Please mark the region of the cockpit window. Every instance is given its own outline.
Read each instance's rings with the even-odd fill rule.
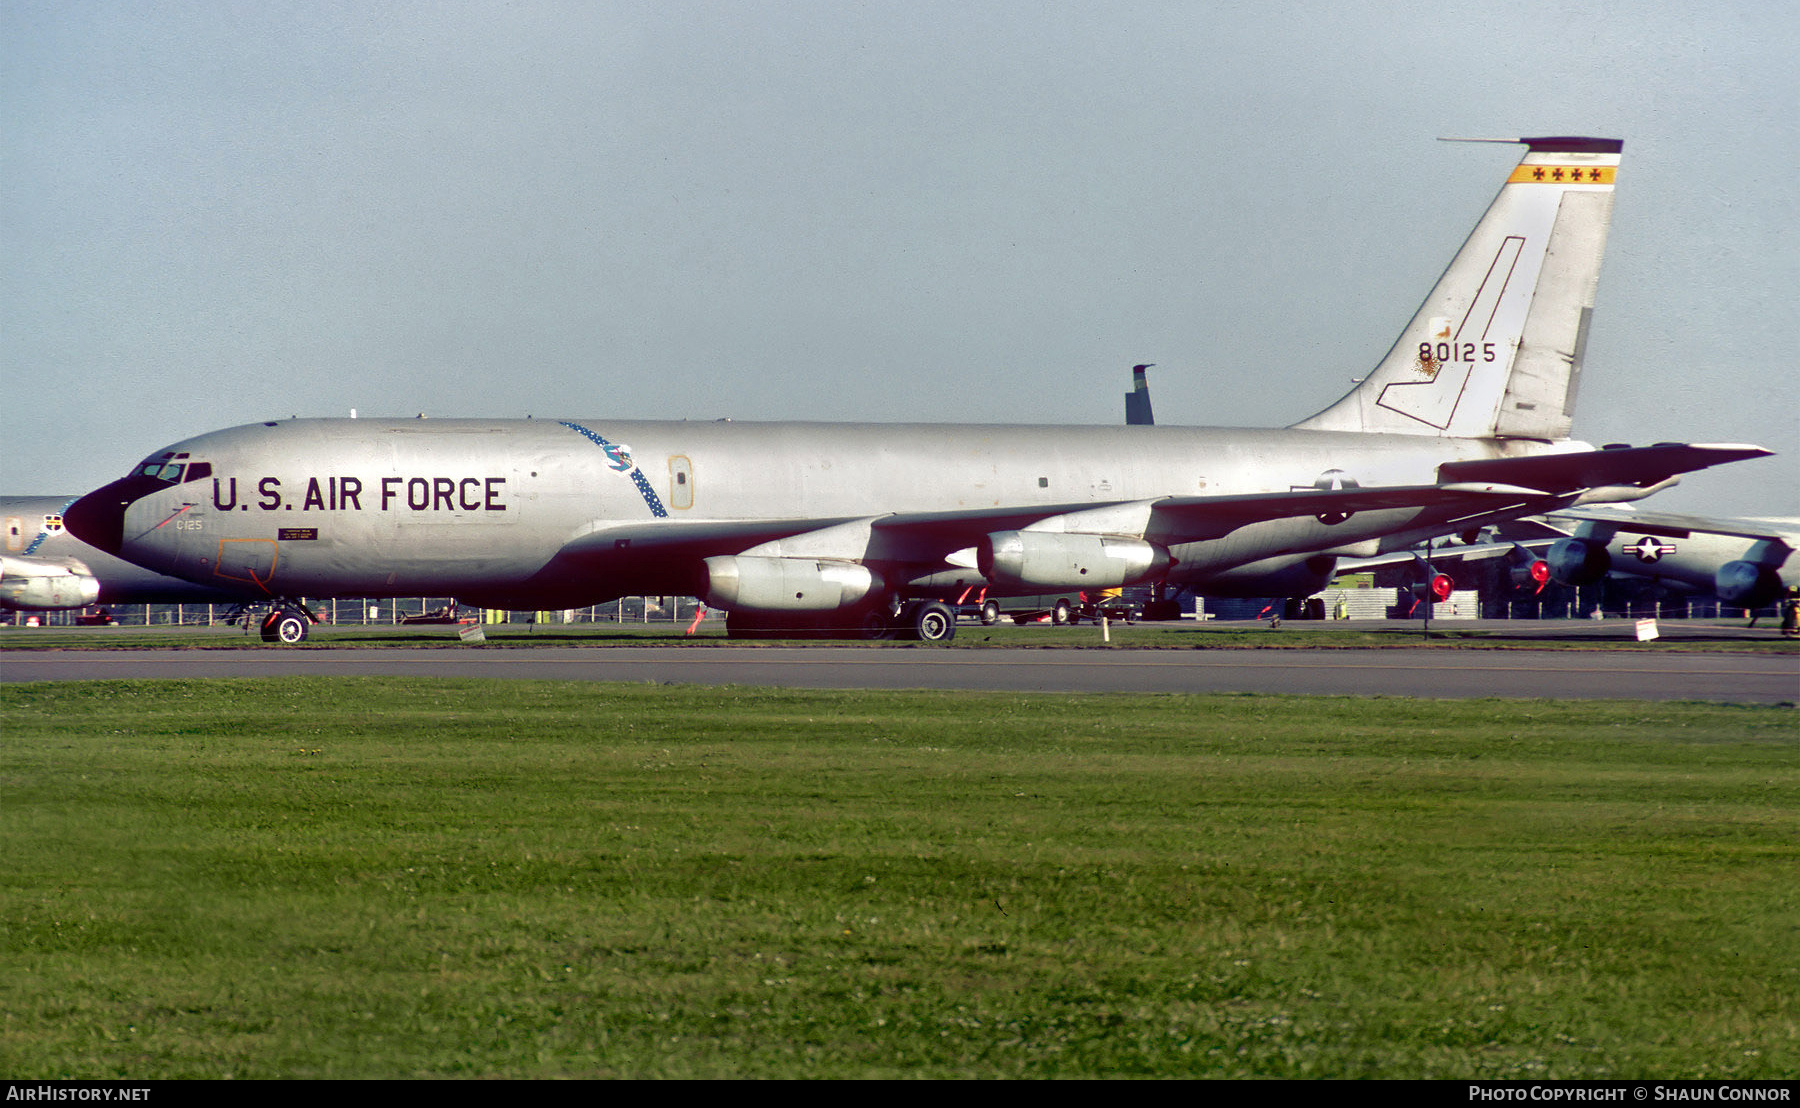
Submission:
[[[211,475],[212,468],[210,463],[200,462],[188,463],[188,453],[175,454],[166,453],[143,463],[136,472],[141,476],[153,479],[171,485],[200,479]]]
[[[184,469],[183,464],[154,461],[144,465],[139,471],[142,476],[157,479],[169,484],[178,483],[181,479]]]

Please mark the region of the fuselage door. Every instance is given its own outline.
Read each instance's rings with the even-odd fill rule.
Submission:
[[[693,505],[694,481],[691,460],[683,455],[674,455],[669,457],[670,483],[670,493],[669,504],[672,509],[681,510],[691,509]]]

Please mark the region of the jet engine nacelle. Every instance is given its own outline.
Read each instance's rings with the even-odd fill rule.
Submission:
[[[1516,588],[1541,592],[1549,582],[1552,575],[1550,565],[1544,560],[1522,546],[1515,543],[1508,559],[1510,580]]]
[[[101,585],[96,577],[69,567],[16,558],[0,557],[0,607],[21,610],[62,610],[82,608],[97,602]]]
[[[997,585],[1019,587],[1096,590],[1136,584],[1162,575],[1174,561],[1166,549],[1143,540],[1098,535],[1029,531],[1010,531],[988,534],[986,544],[976,548],[979,572]]]
[[[1450,576],[1440,572],[1422,558],[1414,555],[1413,578],[1408,587],[1415,600],[1435,603],[1447,601],[1454,590],[1454,582]]]
[[[1547,552],[1546,557],[1553,578],[1562,584],[1577,586],[1592,584],[1605,576],[1611,565],[1611,558],[1604,543],[1589,539],[1569,538],[1554,543]]]
[[[1783,587],[1780,577],[1772,567],[1742,560],[1725,563],[1715,574],[1715,593],[1720,600],[1732,606],[1750,609],[1771,605],[1782,597]]]
[[[708,606],[729,611],[813,612],[830,611],[848,607],[881,589],[881,579],[865,565],[800,558],[748,556],[721,556],[704,559],[708,580],[702,599]]]

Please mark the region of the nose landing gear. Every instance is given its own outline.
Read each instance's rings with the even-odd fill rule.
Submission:
[[[259,629],[260,637],[264,642],[286,645],[295,645],[305,640],[311,626],[319,620],[304,604],[296,601],[285,601],[275,604],[261,621]]]

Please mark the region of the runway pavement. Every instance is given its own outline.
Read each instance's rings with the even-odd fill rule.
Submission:
[[[808,646],[715,646],[702,649],[624,646],[511,649],[453,648],[420,650],[251,648],[190,650],[8,651],[0,655],[0,682],[127,678],[323,676],[404,676],[614,681],[829,688],[906,688],[1105,692],[1238,692],[1462,698],[1476,697],[1682,700],[1764,703],[1800,703],[1800,655],[1610,651],[1387,649],[1269,650],[1112,650],[962,649],[812,645]]]

